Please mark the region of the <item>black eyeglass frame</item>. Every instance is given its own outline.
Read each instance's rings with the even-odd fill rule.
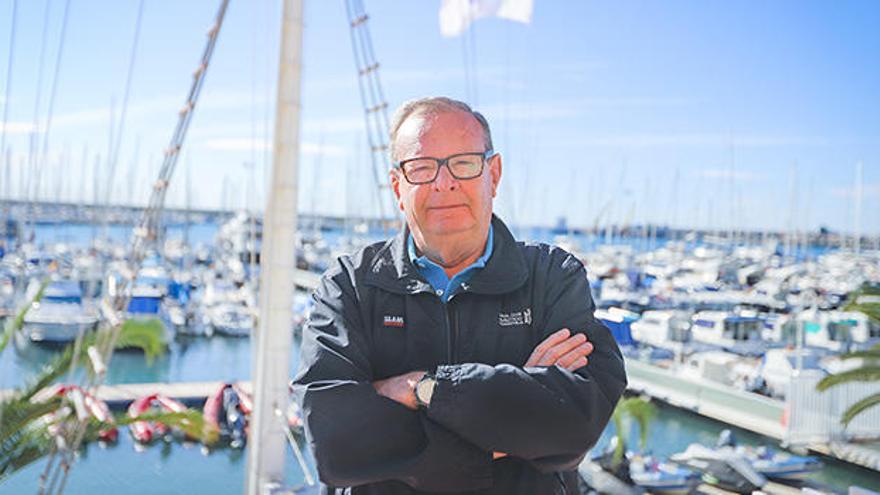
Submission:
[[[404,160],[394,163],[394,167],[400,170],[407,182],[413,185],[420,185],[432,183],[436,180],[442,167],[446,166],[451,176],[457,180],[469,180],[477,178],[481,176],[487,162],[497,154],[494,150],[490,149],[483,152],[470,152],[453,154],[445,158],[427,157],[418,157]],[[435,174],[431,180],[414,182],[407,176],[406,171],[403,167],[408,163],[420,160],[434,160],[438,165],[435,171]],[[481,164],[479,172],[475,175],[471,177],[458,177],[449,165],[449,161],[456,157],[465,156],[470,156],[473,155],[481,155]]]

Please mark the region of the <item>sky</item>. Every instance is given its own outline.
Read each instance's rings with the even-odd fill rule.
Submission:
[[[464,37],[443,38],[438,25],[439,0],[363,0],[383,90],[391,109],[412,98],[437,94],[465,100],[487,116],[505,168],[495,210],[510,223],[553,225],[560,217],[577,227],[650,222],[685,227],[769,230],[856,229],[859,208],[862,233],[880,234],[880,34],[880,3],[873,1],[570,1],[535,0],[532,23],[523,24],[496,18],[478,19]],[[201,56],[220,0],[146,0],[124,0],[0,0],[0,103],[6,116],[5,141],[9,165],[0,167],[0,198],[145,204]],[[168,195],[170,206],[262,209],[270,166],[282,4],[277,0],[231,1]],[[379,214],[344,0],[305,0],[298,202],[300,211],[339,215]],[[862,172],[861,209],[855,195],[859,166]]]

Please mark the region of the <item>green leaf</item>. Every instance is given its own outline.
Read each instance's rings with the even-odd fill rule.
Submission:
[[[819,392],[824,391],[831,387],[844,383],[859,382],[870,382],[880,380],[880,366],[874,365],[871,366],[865,365],[860,367],[827,376],[820,381],[816,387]]]
[[[635,420],[639,426],[640,438],[640,448],[644,449],[647,443],[648,433],[650,423],[656,413],[656,409],[652,403],[647,399],[640,397],[630,397],[622,400],[618,403],[612,416],[615,426],[616,433],[618,439],[612,462],[615,466],[622,460],[626,450],[628,441],[623,419],[624,417],[628,416]]]
[[[151,319],[147,320],[128,320],[123,324],[116,342],[116,349],[131,348],[136,348],[142,350],[145,354],[148,363],[163,353],[167,347],[165,340],[165,330],[161,321],[157,319]]]
[[[186,411],[180,412],[154,411],[145,412],[134,419],[127,415],[120,415],[116,417],[116,421],[119,426],[126,425],[139,421],[147,421],[160,423],[171,428],[178,429],[191,438],[198,439],[207,445],[211,445],[217,441],[219,437],[219,433],[214,426],[206,421],[203,414],[199,411],[194,409],[187,409]]]
[[[39,302],[42,298],[46,287],[48,286],[50,280],[47,276],[42,282],[35,296],[21,308],[14,319],[8,321],[4,330],[3,336],[0,340],[0,354],[4,351],[13,334],[23,327],[25,316],[35,302]]]
[[[851,406],[845,411],[841,420],[841,424],[847,425],[858,415],[870,408],[880,404],[880,393],[877,393],[860,400]]]

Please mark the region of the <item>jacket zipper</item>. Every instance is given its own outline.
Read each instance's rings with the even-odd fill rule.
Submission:
[[[456,316],[450,303],[448,300],[444,305],[446,306],[444,311],[445,317],[448,349],[447,356],[448,364],[455,364],[456,362],[457,356],[455,352],[455,346],[458,340],[458,324]]]

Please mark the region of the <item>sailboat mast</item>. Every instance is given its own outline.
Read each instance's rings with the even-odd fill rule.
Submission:
[[[290,355],[292,344],[292,301],[295,257],[294,252],[297,212],[297,171],[299,152],[299,113],[301,106],[301,71],[303,28],[303,0],[284,0],[283,7],[272,169],[270,187],[265,215],[261,260],[262,266],[272,268],[261,270],[259,330],[254,334],[253,384],[255,405],[249,436],[248,461],[245,489],[249,495],[259,495],[272,486],[279,487],[283,485],[285,461],[285,430],[288,426],[284,414],[288,404],[288,384],[290,373]]]
[[[855,216],[854,221],[855,232],[854,245],[854,250],[855,254],[860,254],[861,249],[862,223],[863,184],[863,166],[862,162],[858,162],[856,166],[855,198],[854,213]]]

